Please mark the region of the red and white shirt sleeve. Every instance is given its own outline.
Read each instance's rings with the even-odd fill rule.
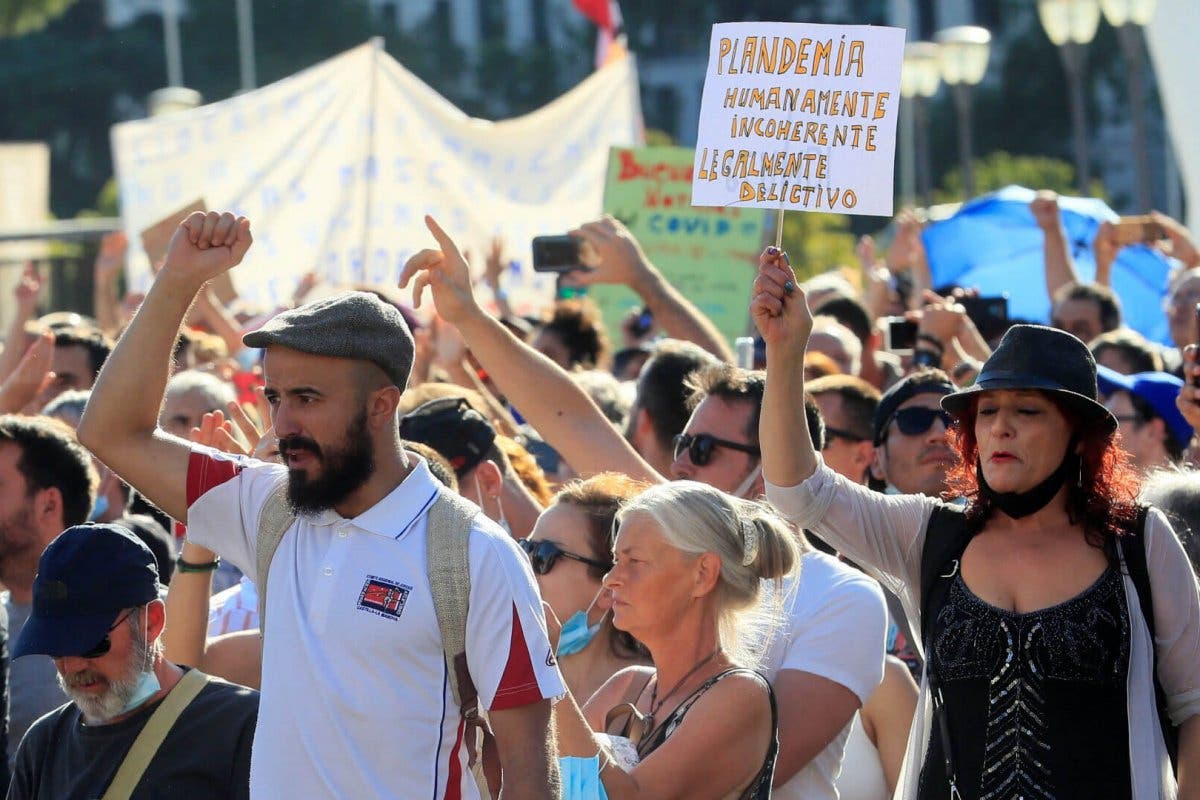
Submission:
[[[505,710],[561,696],[566,692],[547,635],[540,595],[527,557],[504,531],[487,520],[482,520],[471,536],[470,555],[471,587],[467,626],[466,652],[469,670],[478,692],[481,707],[489,711]]]
[[[273,488],[285,479],[286,469],[280,465],[271,464],[244,457],[229,455],[210,448],[194,446],[190,457],[187,476],[186,498],[188,506],[187,539],[211,550],[232,563],[253,580],[256,576],[255,548],[259,513]]]

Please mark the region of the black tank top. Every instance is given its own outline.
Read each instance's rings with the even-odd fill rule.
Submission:
[[[774,693],[769,681],[757,671],[745,668],[731,668],[716,675],[706,681],[680,703],[669,716],[643,739],[638,746],[639,756],[643,759],[664,743],[679,726],[694,703],[709,689],[725,677],[735,674],[744,674],[753,676],[763,684],[767,691],[771,710],[771,741],[763,764],[748,787],[740,796],[739,800],[769,800],[778,750],[777,708]]]

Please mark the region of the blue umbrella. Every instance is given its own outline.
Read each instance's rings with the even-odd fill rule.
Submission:
[[[935,286],[955,285],[978,288],[984,297],[1008,293],[1010,318],[1045,322],[1049,319],[1050,299],[1046,291],[1043,251],[1043,236],[1028,207],[1036,192],[1019,186],[1011,186],[965,203],[952,218],[928,226],[922,236]],[[1125,323],[1152,341],[1170,343],[1167,321],[1162,308],[1171,266],[1160,252],[1141,244],[1121,248],[1113,266],[1112,287],[1120,299]],[[1090,198],[1059,197],[1059,205],[1077,273],[1084,282],[1095,278],[1095,266],[1092,244],[1101,222],[1119,218],[1102,200]]]

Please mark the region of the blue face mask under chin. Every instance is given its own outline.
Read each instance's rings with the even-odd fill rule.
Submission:
[[[89,517],[89,521],[97,521],[106,514],[110,507],[108,497],[102,494],[96,498],[93,508]]]
[[[589,626],[587,622],[587,616],[599,598],[599,592],[587,609],[577,611],[569,617],[562,627],[556,654],[559,658],[577,653],[584,649],[596,636],[602,625],[607,612],[593,625]],[[605,591],[602,587],[600,592]]]
[[[139,676],[138,683],[132,695],[119,712],[118,716],[129,712],[140,706],[161,689],[161,685],[153,669],[153,657],[149,652],[149,646],[147,642],[147,651],[143,669]],[[148,641],[148,630],[144,630],[144,641]]]
[[[160,690],[161,685],[152,669],[140,673],[137,687],[130,699],[122,708],[118,715],[128,713],[141,705]]]

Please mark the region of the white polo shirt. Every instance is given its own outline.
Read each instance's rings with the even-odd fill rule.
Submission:
[[[453,701],[427,575],[426,546],[427,511],[440,491],[447,491],[422,462],[382,501],[352,520],[331,511],[300,517],[282,539],[269,572],[267,597],[268,637],[264,642],[262,695],[251,766],[251,797],[265,798],[474,798],[479,795],[468,770],[461,717]],[[480,515],[468,541],[471,585],[466,654],[482,709],[503,710],[560,696],[566,691],[550,651],[538,590],[526,556],[502,529]],[[221,554],[257,582],[255,551],[257,517],[268,495],[285,477],[286,468],[196,447],[188,464],[188,538]]]

